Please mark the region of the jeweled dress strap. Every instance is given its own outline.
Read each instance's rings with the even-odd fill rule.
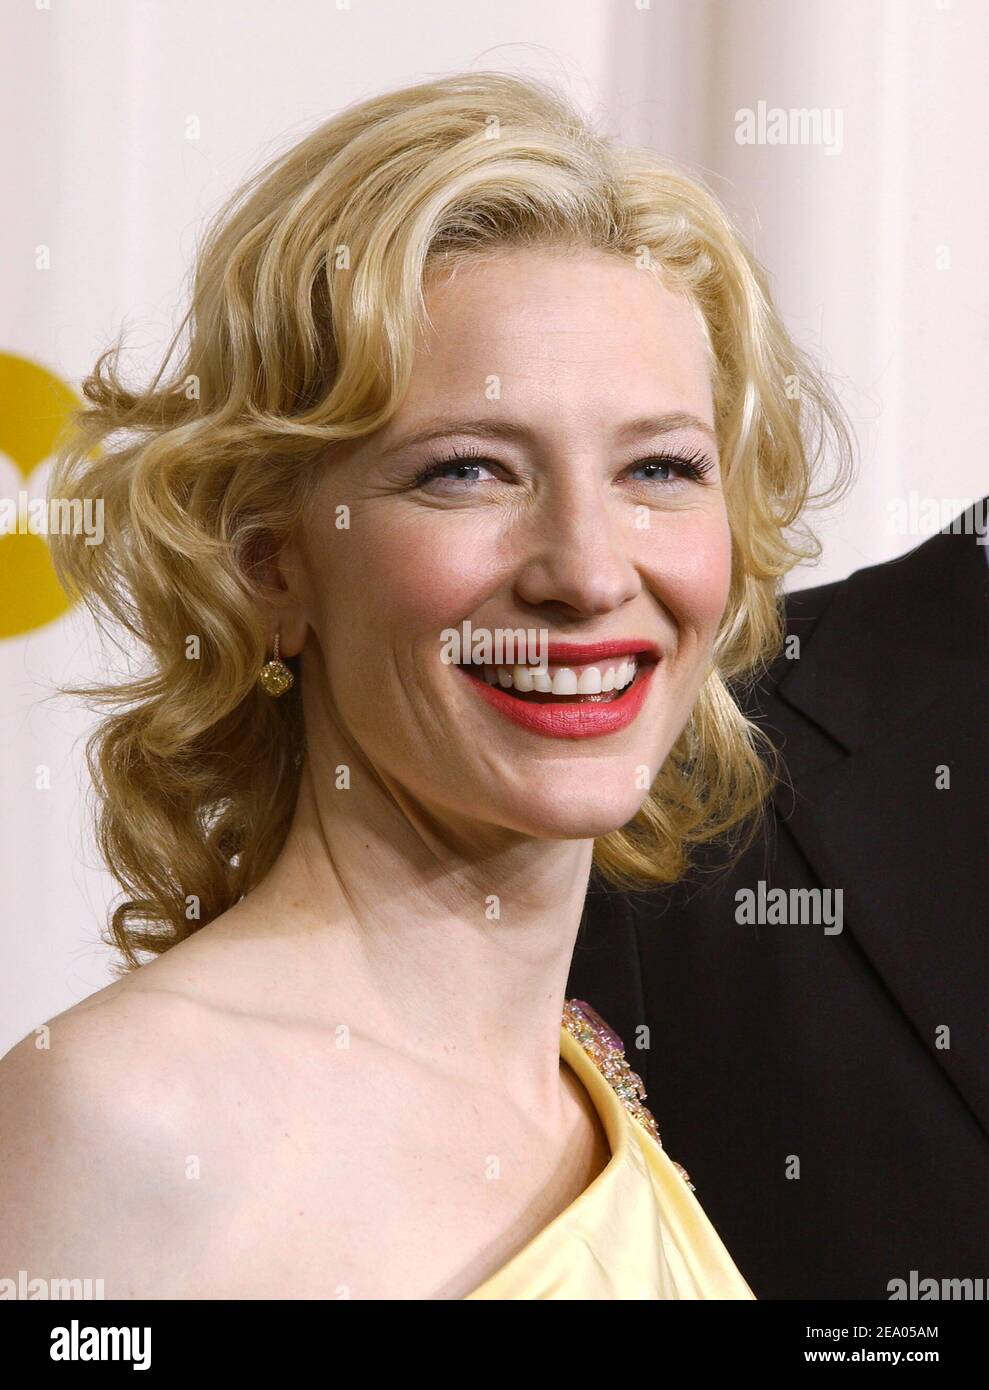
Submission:
[[[563,1026],[575,1039],[608,1082],[631,1115],[644,1127],[660,1148],[663,1146],[656,1120],[643,1102],[647,1094],[642,1079],[630,1066],[625,1056],[624,1042],[590,1004],[575,998],[565,1002],[563,1014]],[[674,1160],[670,1160],[692,1191],[697,1191],[683,1166]]]

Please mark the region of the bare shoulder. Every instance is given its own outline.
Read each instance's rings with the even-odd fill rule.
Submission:
[[[153,961],[49,1021],[0,1060],[0,1278],[103,1279],[105,1298],[253,1297],[291,1288],[295,1297],[319,1296],[342,1283],[357,1283],[367,1261],[368,1231],[407,1224],[407,1148],[436,1147],[416,1083],[401,1085],[402,1059],[388,1059],[374,1040],[343,1024],[350,1011],[331,1012],[323,993],[314,1012],[310,987],[290,988],[296,979],[245,915],[231,913]]]
[[[153,1084],[160,1095],[161,1084],[181,1084],[184,1071],[181,1060],[208,1026],[205,1011],[192,1000],[170,991],[136,989],[129,981],[111,985],[37,1027],[0,1059],[0,1105],[67,1112],[88,1107],[94,1093],[100,1094],[107,1119],[126,1120],[132,1103],[149,1099],[145,1088]],[[141,1104],[130,1117],[137,1121],[148,1115],[148,1108]]]
[[[141,990],[120,981],[52,1019],[21,1041],[0,1061],[0,1278],[15,1278],[21,1269],[31,1278],[104,1278],[107,1298],[141,1293],[130,1286],[135,1246],[158,1251],[143,1268],[151,1275],[167,1276],[170,1243],[190,1213],[180,1159],[201,1103],[190,1058],[214,1028],[206,1010],[177,993]]]

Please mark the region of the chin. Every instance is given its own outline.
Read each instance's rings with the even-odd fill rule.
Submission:
[[[627,785],[609,792],[607,788],[590,788],[585,784],[571,794],[546,795],[527,799],[525,805],[514,805],[507,809],[502,823],[537,839],[584,839],[597,838],[624,827],[641,809],[647,794],[639,790],[630,796]]]

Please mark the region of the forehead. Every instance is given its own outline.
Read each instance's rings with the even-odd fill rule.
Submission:
[[[645,396],[644,407],[689,409],[709,414],[710,384],[705,336],[693,305],[685,295],[671,291],[650,271],[623,257],[594,251],[507,251],[492,258],[465,262],[426,281],[424,294],[430,325],[418,343],[407,405],[412,407],[420,395],[467,393],[475,398],[492,376],[517,395],[585,393],[616,397]]]

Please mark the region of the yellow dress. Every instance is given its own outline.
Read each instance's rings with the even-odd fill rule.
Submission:
[[[584,1001],[568,1001],[561,1030],[561,1055],[584,1085],[605,1129],[611,1151],[610,1162],[584,1191],[500,1269],[465,1298],[485,1300],[649,1300],[686,1299],[750,1300],[755,1298],[694,1195],[685,1171],[669,1157],[655,1137],[655,1120],[640,1102],[645,1093],[617,1046],[621,1041]]]

